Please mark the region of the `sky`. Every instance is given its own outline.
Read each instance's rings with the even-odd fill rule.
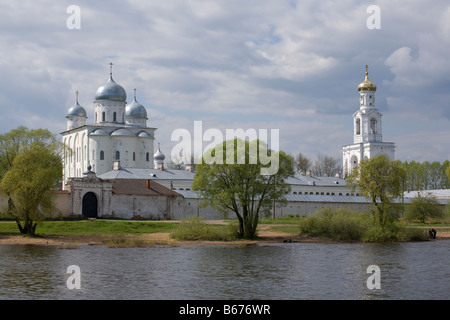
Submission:
[[[178,142],[171,141],[171,134],[181,127],[193,133],[194,121],[202,121],[203,131],[214,127],[225,133],[226,129],[279,129],[280,149],[292,155],[301,153],[313,160],[320,155],[342,157],[342,146],[353,143],[353,113],[359,109],[358,84],[364,80],[365,64],[369,66],[369,78],[377,85],[376,107],[383,115],[383,141],[396,143],[396,159],[403,161],[444,161],[450,158],[450,5],[447,1],[390,0],[380,1],[210,0],[118,1],[24,1],[0,0],[0,134],[23,125],[30,128],[46,128],[57,135],[66,130],[66,112],[75,102],[75,91],[79,92],[79,102],[88,112],[87,124],[93,124],[95,90],[107,82],[112,61],[114,80],[126,89],[128,102],[132,101],[135,87],[137,100],[147,108],[148,126],[157,128],[155,141],[167,157]],[[379,15],[367,10],[370,5],[379,6]],[[67,8],[72,5],[79,6],[79,14]],[[368,22],[378,23],[377,28],[368,28]]]

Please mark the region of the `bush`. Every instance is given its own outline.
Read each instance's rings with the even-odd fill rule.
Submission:
[[[183,240],[192,241],[199,240],[218,241],[231,240],[235,238],[232,227],[228,226],[207,224],[204,220],[198,217],[193,217],[182,221],[171,233],[171,237],[177,240]]]
[[[343,208],[333,209],[326,208],[318,211],[313,215],[304,218],[300,225],[300,233],[304,234],[308,234],[312,236],[322,236],[340,240],[359,240],[368,228],[369,224],[369,218],[367,214],[362,213]]]
[[[425,223],[427,219],[438,218],[442,218],[444,215],[444,209],[439,203],[436,199],[431,196],[427,195],[422,197],[419,193],[418,196],[412,200],[411,204],[407,207],[404,219],[408,221],[418,221],[422,223]]]
[[[422,230],[414,228],[409,228],[397,223],[386,223],[383,227],[373,222],[373,220],[368,214],[354,211],[348,209],[342,208],[332,210],[327,208],[318,211],[312,215],[304,218],[300,224],[300,233],[312,236],[319,236],[326,237],[337,240],[358,240],[366,242],[412,241],[423,241],[429,239],[426,233]]]
[[[382,227],[376,224],[370,226],[366,231],[360,240],[367,242],[385,242],[394,241],[398,239],[398,233],[399,229],[396,224],[392,223],[393,224],[388,224]]]

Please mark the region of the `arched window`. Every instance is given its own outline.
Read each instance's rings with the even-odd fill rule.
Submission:
[[[377,133],[376,130],[377,122],[375,118],[372,118],[370,121],[370,130],[371,134],[375,134]]]
[[[105,122],[106,120],[106,116],[105,112],[102,112],[102,122]]]
[[[116,151],[115,158],[115,160],[120,160],[120,152],[118,151]]]
[[[358,117],[356,120],[356,133],[357,135],[361,134],[361,125],[360,120]]]
[[[133,152],[133,161],[137,160],[135,158],[135,152]]]
[[[115,111],[113,114],[113,121],[116,122],[117,120],[117,114]]]
[[[146,156],[146,160],[148,163],[149,159],[149,154],[147,151]]]
[[[100,160],[104,160],[104,151],[100,151]]]

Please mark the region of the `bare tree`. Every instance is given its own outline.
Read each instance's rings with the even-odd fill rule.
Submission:
[[[313,175],[318,176],[327,176],[332,177],[337,175],[338,174],[340,175],[342,171],[342,162],[340,158],[327,155],[323,156],[324,155],[319,154],[317,158],[312,167],[312,171]]]
[[[311,163],[311,161],[305,156],[301,153],[299,153],[295,158],[295,166],[297,171],[300,171],[305,172],[310,169]]]

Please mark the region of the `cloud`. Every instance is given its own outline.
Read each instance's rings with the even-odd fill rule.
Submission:
[[[109,61],[114,62],[114,79],[126,89],[129,100],[135,87],[139,102],[148,108],[150,126],[158,128],[157,135],[162,144],[170,145],[170,133],[177,128],[191,126],[194,120],[202,120],[221,129],[229,127],[278,127],[283,141],[281,145],[288,153],[337,153],[344,144],[352,143],[352,115],[358,108],[357,84],[364,79],[364,65],[369,64],[370,79],[378,85],[376,104],[382,113],[386,140],[398,142],[397,154],[402,157],[417,156],[417,161],[433,158],[441,161],[449,155],[442,147],[445,143],[434,142],[429,153],[416,152],[430,147],[426,140],[443,138],[450,124],[449,92],[450,6],[440,1],[410,1],[403,3],[382,0],[377,2],[381,10],[381,30],[368,30],[366,26],[368,4],[361,1],[343,0],[338,3],[327,1],[230,0],[216,1],[191,0],[185,1],[110,1],[106,3],[81,0],[77,4],[81,9],[81,30],[68,30],[66,24],[68,3],[30,0],[17,3],[10,1],[0,3],[1,18],[0,51],[1,55],[0,104],[2,130],[7,131],[22,124],[32,127],[46,126],[56,133],[65,130],[65,113],[75,100],[75,90],[80,92],[79,101],[88,111],[88,123],[93,121],[93,101],[96,89],[107,81],[109,74]],[[417,131],[423,136],[416,144],[408,143],[408,133],[414,138]],[[432,121],[439,117],[438,125]]]

